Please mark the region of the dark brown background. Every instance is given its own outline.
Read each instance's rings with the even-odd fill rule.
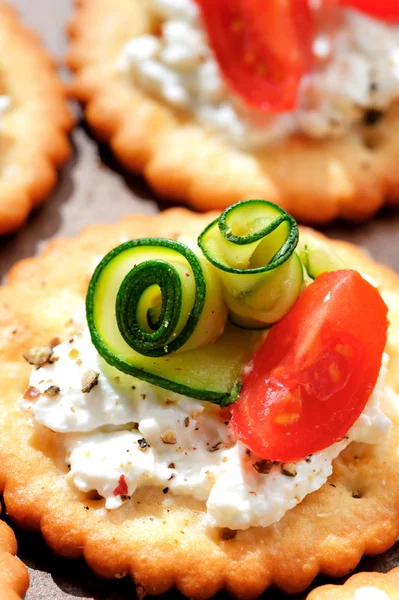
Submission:
[[[0,241],[0,276],[5,275],[12,264],[23,257],[38,253],[47,240],[58,235],[72,235],[91,222],[113,222],[131,212],[154,213],[163,208],[141,179],[127,175],[115,164],[106,148],[99,148],[82,124],[73,134],[74,154],[62,173],[58,187],[45,206],[34,214],[26,225],[18,234]],[[77,600],[82,598],[96,600],[122,600],[135,598],[134,587],[129,580],[105,582],[93,576],[82,561],[64,561],[53,555],[47,548],[40,535],[17,531],[20,558],[30,567],[31,585],[27,595],[27,600]],[[329,235],[346,239],[362,245],[369,250],[376,259],[389,265],[399,272],[399,212],[384,211],[373,221],[360,226],[336,225],[325,230]],[[48,47],[60,60],[60,69],[66,45],[64,34],[64,25],[72,9],[72,0],[8,0],[19,9],[27,22],[41,33]],[[359,568],[365,570],[375,569],[385,571],[399,563],[399,545],[378,559],[364,558]],[[264,600],[283,600],[289,597],[270,589],[264,596]],[[170,600],[180,597],[175,591],[164,597]],[[296,599],[305,598],[305,593]],[[227,597],[220,595],[219,600]]]

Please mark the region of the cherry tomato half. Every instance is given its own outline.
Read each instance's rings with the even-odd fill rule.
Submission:
[[[296,104],[298,86],[301,78],[311,67],[312,61],[313,22],[308,0],[197,0],[201,10],[209,41],[226,82],[247,104],[268,112],[279,112],[293,109]]]
[[[399,2],[396,0],[341,0],[343,5],[353,8],[382,20],[388,20],[399,21]]]
[[[232,407],[231,427],[235,436],[258,455],[266,459],[285,462],[294,461],[326,448],[343,438],[362,412],[376,384],[387,339],[387,308],[378,291],[355,270],[341,270],[322,274],[305,290],[293,308],[271,331],[252,359],[250,371],[244,377],[240,397]]]

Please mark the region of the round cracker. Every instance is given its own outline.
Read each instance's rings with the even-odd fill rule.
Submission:
[[[26,593],[29,583],[29,577],[26,567],[15,556],[17,549],[17,543],[14,535],[12,531],[4,521],[0,520],[0,596],[2,600],[20,600]]]
[[[386,574],[373,572],[359,573],[349,578],[343,586],[331,585],[323,586],[312,591],[307,598],[307,600],[354,600],[356,592],[363,587],[370,588],[369,593],[369,598],[373,598],[372,592],[377,590],[385,593],[390,600],[399,600],[399,566]]]
[[[192,599],[207,599],[222,588],[242,598],[254,598],[273,584],[292,594],[305,589],[319,572],[338,577],[350,573],[364,553],[373,555],[383,552],[397,540],[399,533],[399,417],[388,401],[384,408],[394,422],[393,431],[385,442],[376,446],[352,443],[335,461],[333,474],[325,485],[287,513],[279,523],[267,528],[251,528],[232,535],[224,530],[207,528],[204,523],[205,505],[193,499],[163,494],[161,490],[148,488],[140,490],[117,511],[104,511],[104,500],[90,500],[66,483],[67,470],[62,449],[57,448],[57,435],[42,427],[34,432],[28,415],[19,410],[18,401],[28,384],[31,367],[20,357],[26,349],[48,343],[56,337],[63,339],[71,334],[70,318],[82,304],[89,280],[89,272],[100,256],[127,239],[148,236],[177,237],[181,232],[198,234],[216,214],[198,215],[183,209],[171,209],[155,217],[141,215],[129,216],[116,225],[93,225],[74,238],[53,240],[41,256],[20,261],[9,273],[8,282],[0,291],[0,484],[10,516],[21,526],[41,531],[50,547],[65,557],[84,557],[97,575],[109,578],[130,574],[146,593],[159,594],[174,586]],[[399,337],[399,279],[392,271],[375,263],[350,244],[331,242],[347,262],[373,277],[379,284],[385,299],[397,311],[389,313],[392,325],[388,351],[391,356],[389,382],[399,391],[398,345]]]
[[[70,146],[67,135],[73,124],[73,118],[67,104],[65,88],[57,76],[54,63],[35,34],[21,23],[15,10],[0,1],[0,76],[1,92],[10,96],[12,105],[1,118],[0,148],[1,154],[0,185],[0,235],[14,231],[23,223],[32,209],[36,207],[47,197],[57,180],[56,169],[66,161],[70,154]]]
[[[86,119],[100,140],[108,142],[119,160],[130,171],[142,173],[155,190],[164,197],[185,203],[199,210],[221,209],[247,197],[266,198],[280,205],[301,221],[311,223],[325,223],[339,217],[351,220],[362,220],[373,214],[386,202],[399,203],[399,172],[397,168],[399,141],[395,133],[399,126],[399,103],[393,106],[374,127],[360,125],[352,128],[343,138],[320,141],[301,135],[292,136],[259,152],[242,151],[208,131],[192,118],[176,111],[163,102],[151,96],[134,84],[131,78],[118,72],[117,61],[125,44],[134,37],[151,31],[152,25],[148,8],[143,0],[76,0],[76,13],[69,26],[71,41],[67,63],[76,74],[71,91],[86,107]]]

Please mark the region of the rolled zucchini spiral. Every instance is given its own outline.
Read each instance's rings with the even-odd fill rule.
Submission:
[[[142,355],[150,357],[159,357],[211,343],[221,335],[225,326],[227,313],[217,278],[213,277],[207,264],[202,260],[187,246],[177,241],[153,238],[145,238],[124,243],[113,250],[100,262],[90,283],[86,304],[91,308],[89,322],[93,331],[109,345],[121,346],[121,336],[129,348]]]

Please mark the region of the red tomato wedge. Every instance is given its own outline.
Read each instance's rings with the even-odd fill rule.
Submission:
[[[396,0],[341,0],[342,4],[368,14],[382,20],[397,21],[399,20],[399,2]]]
[[[294,108],[296,104],[298,85],[303,75],[311,68],[312,60],[313,22],[308,0],[197,0],[201,10],[209,41],[217,60],[225,81],[242,99],[245,103],[263,111],[274,112],[288,111]]]
[[[231,427],[235,436],[261,458],[284,462],[296,461],[342,440],[362,412],[376,384],[387,339],[387,307],[376,289],[355,270],[342,270],[322,274],[305,290],[293,308],[272,330],[254,355],[250,371],[244,376],[242,389],[238,400],[232,407]]]

